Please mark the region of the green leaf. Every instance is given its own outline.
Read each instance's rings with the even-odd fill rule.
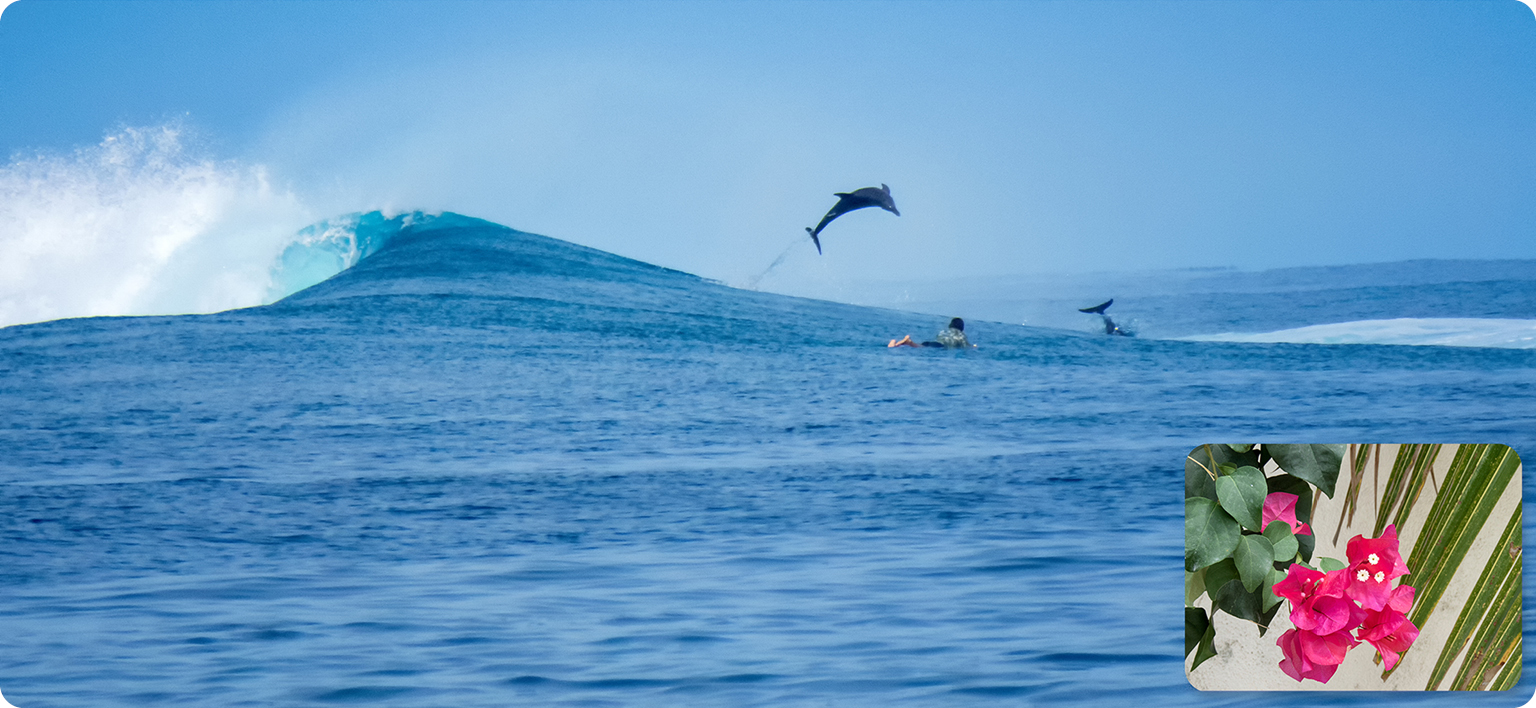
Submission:
[[[1186,498],[1186,571],[1193,571],[1210,565],[1230,556],[1237,544],[1240,531],[1238,523],[1213,500],[1201,497]]]
[[[1262,606],[1266,613],[1268,613],[1283,599],[1273,593],[1273,585],[1286,577],[1287,573],[1277,569],[1271,568],[1266,578],[1262,595],[1263,599]]]
[[[1186,657],[1195,649],[1210,628],[1211,623],[1204,608],[1185,607],[1186,631]]]
[[[1195,497],[1209,498],[1215,500],[1216,496],[1213,476],[1216,468],[1206,453],[1207,446],[1199,446],[1185,457],[1185,492],[1186,498]]]
[[[1522,661],[1518,651],[1507,663],[1489,690],[1504,691],[1514,687],[1521,675]]]
[[[1214,600],[1220,589],[1228,583],[1240,578],[1234,559],[1227,558],[1204,569],[1205,573],[1205,591]]]
[[[1243,444],[1239,445],[1229,444],[1226,446],[1233,451],[1239,453],[1245,453],[1250,451],[1254,447],[1250,444]]]
[[[1211,476],[1221,465],[1246,466],[1259,467],[1257,450],[1244,453],[1236,453],[1223,443],[1197,446],[1186,456],[1185,471],[1186,497],[1203,497],[1216,500],[1215,483]]]
[[[1261,535],[1242,535],[1234,553],[1234,559],[1244,588],[1249,592],[1257,591],[1273,568],[1274,548],[1268,539]]]
[[[1193,572],[1186,572],[1186,605],[1192,605],[1205,591],[1205,576],[1206,570],[1203,568]]]
[[[1345,568],[1348,565],[1343,561],[1328,557],[1321,557],[1318,562],[1318,568],[1323,572],[1329,572]]]
[[[1272,624],[1274,616],[1281,610],[1283,606],[1277,603],[1269,609],[1263,613],[1258,623],[1259,627],[1259,636],[1262,638]]]
[[[1262,600],[1257,592],[1249,592],[1244,588],[1237,565],[1233,559],[1229,558],[1206,568],[1206,589],[1212,600],[1214,608],[1222,610],[1233,616],[1257,622],[1261,617],[1260,605]]]
[[[1411,573],[1401,581],[1409,583],[1418,590],[1408,619],[1421,627],[1430,619],[1456,572],[1495,506],[1520,468],[1520,458],[1506,445],[1462,445],[1430,512],[1430,518],[1444,517],[1432,535],[1429,524],[1416,542],[1407,564]]]
[[[1263,613],[1261,609],[1262,599],[1258,592],[1245,590],[1241,580],[1234,579],[1228,582],[1220,588],[1214,597],[1213,602],[1216,607],[1234,616],[1257,623],[1262,623]]]
[[[1503,591],[1483,622],[1467,649],[1467,655],[1456,677],[1449,688],[1453,690],[1483,690],[1499,671],[1507,660],[1520,646],[1520,596],[1517,588],[1514,592]],[[1518,586],[1519,579],[1512,577],[1505,582],[1509,586]]]
[[[1261,523],[1263,505],[1267,492],[1266,478],[1261,471],[1253,467],[1239,467],[1230,474],[1219,477],[1215,482],[1218,500],[1222,508],[1249,530],[1259,532],[1263,530]]]
[[[1443,648],[1426,686],[1426,690],[1436,690],[1453,662],[1458,657],[1472,635],[1473,629],[1482,623],[1490,608],[1501,600],[1500,593],[1509,593],[1516,602],[1521,589],[1521,530],[1522,509],[1516,507],[1499,541],[1494,547],[1472,592],[1472,596],[1464,606]]]
[[[1299,543],[1288,524],[1282,521],[1277,520],[1272,522],[1264,529],[1263,536],[1270,540],[1274,550],[1273,561],[1282,562],[1294,559],[1299,550]]]
[[[1341,464],[1346,452],[1346,445],[1314,445],[1265,445],[1264,448],[1287,473],[1309,482],[1332,499]]]
[[[1508,492],[1518,502],[1521,486],[1515,474],[1520,468],[1519,456],[1504,445],[1460,445],[1443,481],[1426,523],[1407,563],[1412,573],[1401,580],[1417,589],[1409,619],[1419,627],[1430,621],[1450,583],[1470,551],[1470,546],[1480,537],[1493,509]],[[1522,525],[1519,505],[1486,561],[1468,604],[1463,606],[1431,677],[1431,686],[1443,678],[1446,666],[1464,650],[1461,673],[1451,686],[1484,684],[1493,670],[1501,677],[1494,684],[1501,684],[1510,665],[1518,662],[1520,638],[1518,612],[1521,602]],[[1514,612],[1512,644],[1500,646],[1501,639],[1487,632],[1501,623],[1498,608],[1502,604]],[[1477,627],[1476,635],[1468,639],[1473,627]]]
[[[1212,621],[1208,626],[1204,634],[1201,638],[1191,667],[1191,672],[1206,660],[1216,656],[1216,651],[1214,648],[1214,624]]]
[[[1388,520],[1388,513],[1392,515],[1391,523],[1399,528],[1403,527],[1425,488],[1428,478],[1433,474],[1432,467],[1443,446],[1438,444],[1402,445],[1394,462],[1392,477],[1399,476],[1398,463],[1405,463],[1403,471],[1407,476],[1395,486],[1389,484],[1389,491],[1380,497],[1377,522],[1374,535],[1378,536],[1383,532]],[[1405,449],[1414,449],[1414,453],[1406,457],[1402,454]]]

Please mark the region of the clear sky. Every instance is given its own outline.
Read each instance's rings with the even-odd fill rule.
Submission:
[[[1199,266],[1268,267],[1445,258],[1536,258],[1536,14],[1516,0],[1205,2],[561,2],[19,0],[0,19],[0,260],[0,274],[35,291],[183,249],[269,259],[278,235],[330,215],[377,208],[456,211],[739,285],[753,281],[788,248],[791,254],[761,286],[791,293],[831,282]],[[820,258],[804,235],[843,191],[888,183],[902,214],[856,211],[827,228]],[[107,149],[160,135],[174,145],[136,146],[137,159]],[[207,257],[185,259],[184,271],[209,270]],[[176,228],[187,233],[171,244],[151,232]],[[173,276],[154,270],[139,279],[158,282]],[[61,249],[88,263],[70,269]],[[131,282],[97,300],[132,291]]]

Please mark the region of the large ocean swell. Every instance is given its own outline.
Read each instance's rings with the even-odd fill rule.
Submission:
[[[276,182],[264,165],[211,158],[185,121],[174,120],[156,126],[121,128],[98,143],[66,154],[17,154],[0,173],[0,327],[69,317],[206,313],[275,302],[346,270],[385,245],[400,229],[429,222],[436,214],[392,211],[356,212],[317,221],[314,207],[296,192]],[[1256,273],[1218,270],[1008,277],[929,285],[929,297],[892,296],[874,282],[852,299],[857,303],[1088,332],[1100,327],[1097,319],[1075,311],[1109,296],[1119,298],[1112,315],[1142,337],[1245,342],[1358,343],[1523,348],[1536,348],[1536,261],[1418,262],[1289,269]]]
[[[1183,454],[1210,440],[1488,440],[1536,450],[1536,351],[1522,349],[1174,341],[971,321],[972,352],[887,349],[889,338],[933,333],[947,318],[733,289],[695,276],[454,214],[410,218],[356,215],[310,232],[327,269],[362,251],[352,224],[374,224],[390,236],[348,269],[271,305],[196,316],[75,319],[0,328],[0,508],[0,585],[6,592],[0,666],[6,697],[23,708],[116,704],[251,705],[844,705],[1144,704],[1151,705],[1374,705],[1379,695],[1198,694],[1184,681],[1180,621]],[[1393,696],[1394,703],[1519,706],[1534,687],[1530,674],[1509,694]]]

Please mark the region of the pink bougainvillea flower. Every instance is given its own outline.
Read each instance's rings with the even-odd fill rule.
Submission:
[[[1393,580],[1407,574],[1408,570],[1399,552],[1399,546],[1394,525],[1388,525],[1381,537],[1370,540],[1358,534],[1348,542],[1346,552],[1350,564],[1347,569],[1350,575],[1350,581],[1345,592],[1346,596],[1357,601],[1368,610],[1379,611],[1385,608],[1391,596]]]
[[[1344,655],[1359,642],[1346,631],[1330,634],[1314,634],[1304,630],[1288,630],[1275,641],[1284,657],[1279,664],[1279,669],[1295,680],[1310,679],[1326,684],[1333,676],[1333,671],[1338,671],[1339,663],[1344,663]]]
[[[1294,494],[1279,492],[1275,492],[1267,495],[1262,508],[1261,527],[1267,528],[1270,523],[1277,520],[1283,521],[1288,524],[1294,534],[1304,534],[1311,535],[1313,532],[1307,524],[1298,521],[1295,509],[1298,497]]]
[[[1357,630],[1357,638],[1362,641],[1374,642],[1390,635],[1406,620],[1406,616],[1401,613],[1390,610],[1383,611],[1368,611],[1366,616]]]
[[[1392,670],[1397,664],[1401,656],[1414,642],[1419,634],[1419,630],[1403,613],[1393,609],[1378,612],[1368,612],[1358,631],[1358,639],[1368,642],[1380,652],[1383,658],[1383,665],[1386,670]]]
[[[1352,628],[1358,625],[1362,612],[1355,603],[1343,596],[1349,580],[1343,570],[1324,573],[1294,563],[1288,567],[1286,577],[1272,585],[1272,593],[1291,602],[1290,619],[1297,629],[1325,635]]]
[[[1350,564],[1365,563],[1386,572],[1389,580],[1407,574],[1408,570],[1399,550],[1399,541],[1394,525],[1388,525],[1381,536],[1376,538],[1366,538],[1358,534],[1347,543],[1346,554]]]
[[[1357,639],[1371,643],[1382,655],[1385,669],[1390,670],[1396,666],[1402,653],[1412,645],[1419,633],[1419,629],[1404,615],[1411,607],[1415,591],[1412,586],[1400,585],[1392,591],[1384,611],[1366,611],[1357,633]]]
[[[1342,631],[1352,630],[1363,620],[1365,611],[1348,598],[1317,594],[1294,606],[1289,617],[1296,628],[1322,635],[1329,635]]]
[[[1299,563],[1294,563],[1287,568],[1287,576],[1274,584],[1272,590],[1276,596],[1289,600],[1294,604],[1303,602],[1315,595],[1342,597],[1349,580],[1342,570],[1325,573],[1305,566]]]
[[[1358,625],[1363,616],[1363,611],[1343,594],[1350,580],[1343,570],[1322,574],[1304,569],[1297,574],[1302,588],[1298,598],[1286,587],[1292,606],[1290,618],[1296,628],[1320,635],[1328,635],[1353,628]],[[1291,577],[1289,571],[1287,577],[1283,582]]]
[[[1406,613],[1411,607],[1415,592],[1413,587],[1406,585],[1400,585],[1393,590],[1389,598],[1388,605],[1389,609],[1402,613]]]
[[[1285,578],[1273,584],[1272,591],[1276,596],[1291,601],[1293,605],[1301,603],[1313,594],[1316,587],[1325,577],[1324,573],[1304,566],[1299,563],[1294,563],[1287,568],[1287,574]]]
[[[1279,665],[1283,672],[1299,682],[1308,678],[1324,683],[1330,680],[1338,668],[1338,664],[1318,664],[1308,659],[1301,647],[1301,636],[1308,633],[1302,630],[1292,629],[1282,634],[1277,643],[1280,647],[1284,657]]]
[[[1350,633],[1352,628],[1324,635],[1297,629],[1296,642],[1303,656],[1312,663],[1318,665],[1336,665],[1342,662],[1349,650],[1361,642]]]

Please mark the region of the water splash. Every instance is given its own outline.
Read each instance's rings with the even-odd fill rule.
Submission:
[[[96,144],[65,153],[18,155],[0,169],[0,326],[68,317],[206,312],[260,304],[271,286],[271,265],[300,228],[316,218],[296,194],[274,184],[265,166],[213,159],[191,145],[190,132],[181,120],[156,126],[122,128]]]
[[[758,290],[760,283],[780,265],[785,261],[788,257],[803,241],[803,237],[796,237],[788,244],[783,252],[761,273],[748,279],[745,284],[745,289],[754,290]]]

